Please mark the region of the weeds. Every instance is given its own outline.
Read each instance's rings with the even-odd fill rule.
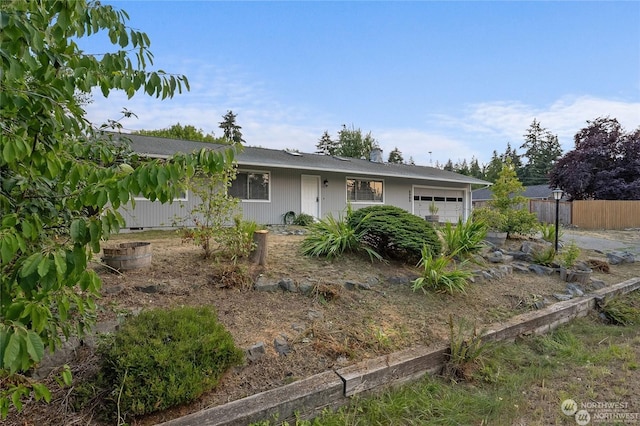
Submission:
[[[556,229],[555,224],[548,224],[542,223],[539,225],[539,229],[542,235],[542,239],[546,241],[551,243],[555,242],[555,233]],[[558,231],[558,238],[560,239],[565,233],[560,229]]]
[[[605,302],[605,303],[600,309],[610,323],[617,325],[628,326],[638,324],[640,323],[640,309],[630,305],[629,303],[618,298],[614,298]]]
[[[471,272],[460,269],[466,262],[465,261],[456,266],[452,269],[449,268],[449,264],[454,263],[451,257],[447,256],[443,256],[433,257],[429,248],[425,245],[422,251],[422,257],[417,266],[422,269],[421,276],[414,280],[412,284],[412,289],[416,291],[421,288],[425,293],[428,289],[438,292],[447,292],[451,294],[458,292],[465,293],[465,289],[468,281],[472,276]]]
[[[534,263],[545,266],[550,266],[554,264],[556,253],[555,248],[552,246],[539,250],[535,250],[531,253]]]
[[[458,323],[457,330],[454,326],[453,315],[449,315],[449,344],[448,359],[443,368],[443,376],[453,380],[462,379],[467,381],[471,380],[473,374],[481,365],[483,356],[487,350],[488,346],[482,339],[482,333],[478,333],[477,329],[474,324],[472,328],[467,322],[463,320]]]

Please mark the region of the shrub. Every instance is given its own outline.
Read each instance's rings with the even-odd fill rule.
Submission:
[[[107,411],[118,414],[118,423],[128,416],[145,414],[195,400],[204,392],[215,387],[224,373],[231,367],[243,363],[243,352],[235,346],[231,336],[218,321],[214,311],[207,307],[196,308],[185,307],[169,310],[150,310],[127,320],[118,331],[99,346],[99,352],[103,358],[100,385],[110,388],[111,407],[106,407]]]
[[[454,256],[466,257],[481,250],[485,245],[483,241],[486,237],[487,227],[485,223],[481,221],[473,220],[470,217],[465,223],[460,218],[455,226],[450,223],[446,223],[440,230],[440,234],[445,242],[445,255]]]
[[[580,248],[576,245],[574,241],[573,241],[561,251],[560,260],[561,266],[568,269],[572,268],[575,264],[581,252]]]
[[[514,209],[506,212],[506,219],[504,231],[506,231],[510,236],[517,234],[525,236],[534,234],[537,232],[539,224],[536,214],[520,209]]]
[[[418,266],[422,271],[421,276],[413,281],[412,288],[414,291],[421,289],[425,292],[429,289],[439,292],[447,292],[451,294],[458,292],[465,293],[465,289],[469,278],[471,278],[472,273],[458,268],[448,269],[452,261],[451,257],[445,256],[434,257],[429,249],[425,246],[422,250],[422,256]],[[466,261],[460,264],[462,267]]]
[[[533,251],[532,254],[533,261],[534,263],[546,266],[551,266],[554,262],[556,253],[555,248],[551,246],[543,249]]]
[[[217,239],[223,249],[223,254],[234,262],[240,258],[248,256],[255,247],[255,243],[253,240],[253,236],[258,227],[257,223],[253,221],[244,221],[240,215],[234,216],[234,225],[223,229],[219,230],[219,234]]]
[[[391,206],[370,206],[353,212],[348,216],[348,221],[351,226],[358,226],[362,231],[361,242],[367,245],[385,258],[402,260],[408,263],[417,263],[421,257],[422,248],[426,245],[433,254],[438,255],[441,251],[441,243],[432,225],[423,219],[397,207]]]
[[[381,256],[372,248],[361,244],[361,239],[364,233],[360,228],[360,223],[355,223],[352,227],[345,217],[340,216],[336,219],[333,215],[329,214],[326,218],[312,224],[309,233],[302,243],[302,253],[309,256],[326,257],[330,259],[340,256],[345,252],[354,252],[365,251],[373,261],[374,258],[381,260]],[[347,218],[351,212],[350,207],[347,212]]]
[[[482,222],[486,224],[488,230],[500,232],[506,232],[504,230],[506,223],[506,217],[501,213],[497,210],[486,207],[481,207],[473,210],[472,215],[472,219],[476,222]]]
[[[294,225],[303,226],[308,226],[314,223],[314,217],[308,214],[302,213],[298,215],[293,219],[293,223]]]
[[[555,233],[556,229],[555,224],[545,224],[543,223],[539,225],[539,229],[542,235],[542,239],[546,241],[551,243],[555,242]],[[562,229],[558,229],[558,238],[560,239],[563,235]]]

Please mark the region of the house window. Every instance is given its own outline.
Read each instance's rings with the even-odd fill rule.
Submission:
[[[244,200],[253,201],[269,201],[270,197],[270,174],[267,172],[254,172],[240,171],[236,174],[236,178],[232,183],[228,191],[231,196]]]
[[[352,202],[368,202],[383,203],[383,181],[377,180],[347,178],[347,201]]]

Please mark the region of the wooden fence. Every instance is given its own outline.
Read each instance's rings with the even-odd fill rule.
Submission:
[[[586,201],[574,201],[572,208],[572,224],[580,228],[589,229],[611,229],[640,228],[640,200],[619,201],[615,200],[588,200]]]
[[[559,202],[559,223],[585,229],[617,229],[640,228],[640,200],[621,201],[613,200],[587,200],[570,202],[564,201]],[[529,203],[529,211],[537,214],[539,222],[548,223],[555,223],[555,200],[543,200],[531,199]],[[486,207],[487,201],[473,201],[473,208]]]

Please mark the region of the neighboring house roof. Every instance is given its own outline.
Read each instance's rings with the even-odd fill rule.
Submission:
[[[539,185],[534,185],[525,187],[525,191],[522,195],[527,198],[532,199],[549,199],[553,200],[553,196],[552,189],[546,184]],[[475,201],[480,201],[491,200],[492,196],[491,189],[487,188],[483,188],[476,190],[472,191],[473,199]]]
[[[357,176],[374,176],[443,181],[470,184],[491,184],[476,178],[431,167],[389,163],[382,163],[353,158],[346,158],[317,154],[292,152],[288,151],[245,146],[243,151],[237,157],[238,164],[242,167],[263,167],[334,172],[340,172]],[[138,154],[157,157],[167,157],[179,152],[189,153],[203,149],[225,149],[225,145],[147,136],[126,134],[121,136],[130,139],[132,149]]]

